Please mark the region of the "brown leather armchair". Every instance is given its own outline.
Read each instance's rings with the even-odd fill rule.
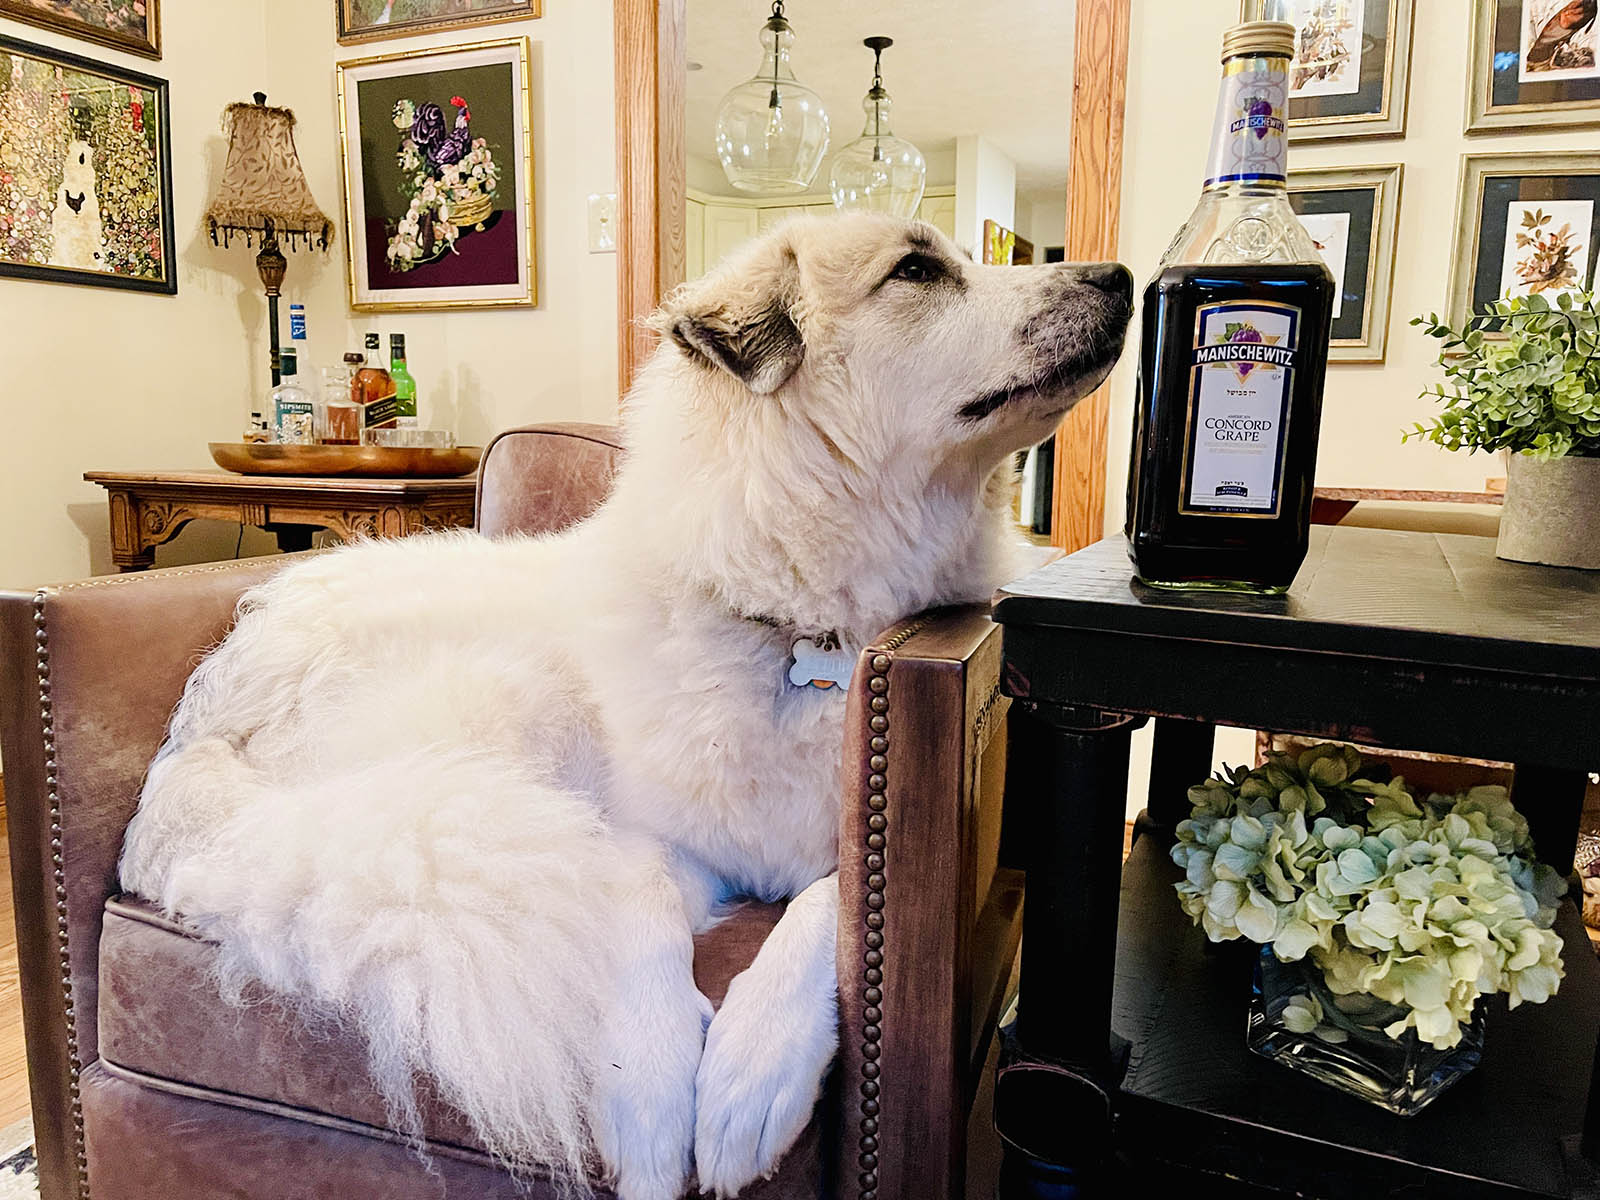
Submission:
[[[461,1116],[439,1103],[423,1106],[432,1174],[392,1130],[365,1073],[363,1049],[341,1031],[300,1029],[264,994],[243,1010],[220,1002],[209,974],[215,947],[118,888],[116,860],[145,772],[190,669],[228,629],[238,595],[279,567],[271,558],[104,578],[0,596],[0,713],[31,1091],[43,1200],[167,1200],[225,1196],[253,1200],[442,1197],[494,1200],[526,1194],[477,1147]],[[963,1194],[968,1119],[1020,932],[1021,877],[997,865],[1007,700],[999,693],[999,634],[981,610],[924,615],[887,631],[861,655],[849,696],[842,779],[839,963],[842,1025],[840,1062],[817,1117],[774,1178],[748,1190],[749,1197],[947,1198]],[[487,533],[557,529],[587,515],[607,494],[619,450],[612,429],[570,425],[514,430],[491,443],[481,468],[477,523]],[[778,916],[775,906],[750,905],[696,941],[695,977],[716,1004]]]

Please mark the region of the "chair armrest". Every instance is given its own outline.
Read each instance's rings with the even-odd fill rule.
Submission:
[[[117,889],[117,860],[148,764],[156,751],[186,679],[202,654],[226,633],[240,594],[280,568],[285,559],[277,558],[106,577],[25,593],[0,593],[0,730],[29,1076],[43,1196],[76,1198],[82,1190],[83,1148],[77,1074],[97,1056],[98,946],[104,903]]]
[[[487,445],[480,463],[476,502],[477,529],[491,537],[517,533],[536,534],[559,531],[589,516],[609,495],[622,453],[620,431],[615,427],[581,423],[529,425],[500,433]]]
[[[943,1200],[963,1194],[968,1116],[1021,935],[1022,876],[998,865],[1008,700],[1000,690],[1001,638],[984,605],[926,614],[887,633],[861,653],[849,692],[841,812],[838,964],[841,995],[841,1071],[843,1104],[838,1195],[854,1199],[871,1192],[883,1200]]]

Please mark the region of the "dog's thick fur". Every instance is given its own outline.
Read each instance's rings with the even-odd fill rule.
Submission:
[[[612,497],[594,517],[562,536],[492,542],[464,533],[360,545],[293,565],[245,598],[232,634],[195,671],[150,774],[122,858],[123,885],[196,923],[221,943],[227,989],[258,979],[315,1013],[351,1021],[368,1039],[373,1072],[401,1127],[416,1132],[415,1085],[425,1078],[513,1168],[542,1163],[578,1180],[597,1152],[624,1200],[675,1200],[691,1179],[727,1195],[772,1169],[809,1119],[835,1045],[836,826],[844,696],[786,680],[794,640],[831,631],[852,653],[897,619],[934,605],[983,599],[1016,569],[1007,498],[1013,451],[1042,438],[1115,361],[1129,312],[1128,276],[1119,268],[977,268],[931,228],[874,216],[793,222],[670,299],[657,319],[664,341],[627,401],[625,463]],[[719,903],[739,895],[791,900],[783,918],[714,1018],[691,977],[691,933],[711,923]]]

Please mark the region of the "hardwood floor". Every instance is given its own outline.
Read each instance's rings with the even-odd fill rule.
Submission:
[[[30,1106],[23,1029],[8,837],[4,803],[3,782],[0,782],[0,1130],[30,1115]]]

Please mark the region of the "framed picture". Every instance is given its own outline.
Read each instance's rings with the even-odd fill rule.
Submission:
[[[529,39],[516,38],[464,46],[406,52],[340,63],[338,89],[344,160],[352,307],[358,311],[530,306],[536,303]]]
[[[346,44],[408,36],[437,31],[541,16],[541,0],[334,0],[337,13],[338,40]]]
[[[1467,155],[1462,160],[1449,313],[1450,322],[1457,325],[1486,304],[1502,297],[1541,293],[1553,302],[1561,293],[1585,290],[1594,282],[1597,243],[1600,239],[1600,153],[1567,153]]]
[[[0,275],[171,294],[177,291],[167,82],[42,46],[0,36],[0,184],[0,256]]]
[[[1318,246],[1336,282],[1329,359],[1335,361],[1376,363],[1385,361],[1403,173],[1400,163],[1368,167],[1319,169],[1291,171],[1289,179],[1290,202]]]
[[[1288,110],[1290,140],[1311,141],[1355,137],[1400,136],[1405,130],[1409,69],[1414,18],[1413,0],[1289,0],[1296,35],[1297,52],[1291,67]]]
[[[1475,0],[1466,128],[1468,132],[1560,126],[1600,125],[1600,27],[1595,0]]]
[[[0,15],[67,35],[154,59],[161,58],[159,7],[162,0],[0,0]]]

